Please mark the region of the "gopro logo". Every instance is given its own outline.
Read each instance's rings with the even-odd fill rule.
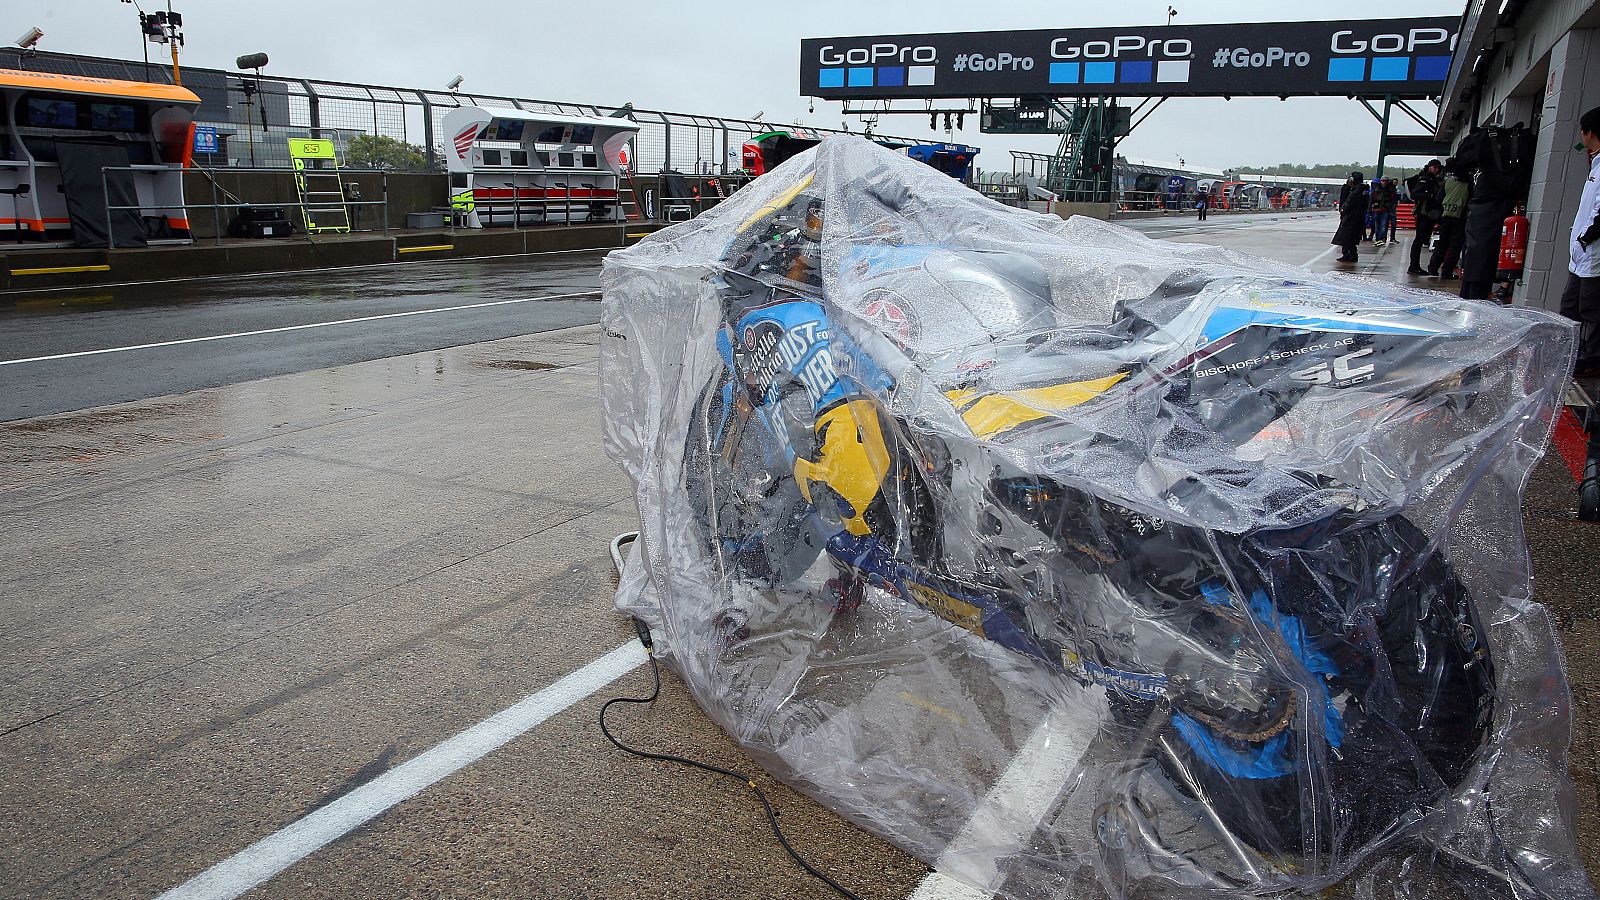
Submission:
[[[1166,40],[1145,38],[1139,35],[1121,35],[1108,40],[1096,40],[1084,42],[1080,45],[1073,44],[1070,38],[1058,38],[1052,41],[1050,51],[1052,58],[1062,60],[1089,59],[1118,59],[1126,57],[1178,59],[1187,59],[1193,55],[1193,47],[1190,39],[1180,38]]]
[[[874,44],[866,48],[857,48],[841,51],[836,49],[834,45],[825,45],[819,49],[819,63],[824,66],[836,66],[903,65],[908,63],[931,64],[937,62],[937,50],[931,46],[904,46],[887,42]]]
[[[1354,31],[1342,30],[1334,33],[1331,40],[1331,52],[1338,54],[1356,54],[1373,53],[1378,54],[1415,53],[1420,48],[1438,47],[1443,44],[1453,50],[1454,38],[1449,32],[1441,28],[1426,27],[1410,29],[1407,33],[1388,33],[1376,35],[1369,40],[1352,38]]]

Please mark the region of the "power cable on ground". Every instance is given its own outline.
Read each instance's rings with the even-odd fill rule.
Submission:
[[[676,763],[696,768],[737,781],[748,787],[762,807],[774,836],[790,858],[808,874],[824,883],[836,894],[848,900],[860,900],[859,896],[847,889],[803,858],[786,837],[777,821],[777,814],[767,795],[752,777],[731,769],[673,754],[643,750],[627,745],[614,736],[607,724],[606,715],[612,706],[618,704],[651,705],[659,695],[661,683],[659,664],[654,652],[652,635],[647,624],[634,617],[633,622],[638,636],[648,655],[653,683],[649,694],[639,697],[614,697],[603,703],[599,716],[599,725],[604,737],[620,750],[640,758]],[[637,538],[637,532],[618,535],[611,543],[610,548],[614,564],[620,577],[624,563],[621,546]]]

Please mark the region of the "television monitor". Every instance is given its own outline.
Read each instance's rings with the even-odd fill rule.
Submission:
[[[569,152],[562,152],[557,154],[557,166],[564,168],[574,168],[574,154]]]
[[[32,97],[27,100],[26,124],[35,127],[58,128],[78,128],[78,107],[76,101]]]
[[[136,130],[136,114],[135,107],[129,104],[91,103],[90,107],[92,128],[96,130],[131,132]]]
[[[497,123],[493,139],[503,141],[521,141],[526,122],[518,120],[499,119]]]
[[[564,143],[564,134],[566,130],[564,126],[552,126],[544,130],[537,138],[537,143],[544,143],[557,144]]]
[[[569,141],[576,144],[589,144],[593,142],[595,130],[594,126],[576,126]]]
[[[511,150],[509,154],[510,160],[510,165],[518,167],[528,167],[528,154],[526,150]]]
[[[501,164],[502,155],[501,151],[493,149],[482,149],[482,161],[485,166],[497,166]]]

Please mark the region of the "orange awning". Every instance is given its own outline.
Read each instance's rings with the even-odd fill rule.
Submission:
[[[0,69],[0,88],[7,87],[134,99],[165,101],[184,104],[199,104],[201,98],[181,86],[39,72]]]

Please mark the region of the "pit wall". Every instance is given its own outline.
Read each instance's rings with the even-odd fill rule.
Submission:
[[[105,250],[65,248],[12,249],[0,247],[0,308],[31,290],[86,287],[188,278],[299,271],[402,262],[416,262],[445,259],[611,250],[633,241],[656,226],[632,223],[561,226],[519,229],[398,230],[388,236],[378,233],[259,240],[229,239],[220,244],[204,240],[191,244]]]
[[[1056,202],[1052,208],[1052,212],[1064,219],[1076,215],[1080,215],[1103,220],[1109,220],[1112,216],[1114,207],[1111,203],[1067,202]]]
[[[293,221],[299,222],[298,211],[290,205],[298,201],[293,174],[284,172],[260,172],[247,169],[192,169],[185,172],[185,198],[190,207],[190,226],[195,240],[215,239],[219,226],[224,232],[233,213],[231,207],[215,211],[204,207],[214,203],[231,203],[226,194],[231,193],[241,201],[259,206],[285,205],[284,213]],[[448,176],[436,173],[389,173],[387,177],[389,226],[392,230],[404,228],[407,213],[428,211],[447,204]],[[347,193],[351,185],[359,186],[362,202],[384,199],[384,176],[373,172],[343,175]],[[357,206],[357,229],[370,228],[381,232],[383,209],[378,206]]]

